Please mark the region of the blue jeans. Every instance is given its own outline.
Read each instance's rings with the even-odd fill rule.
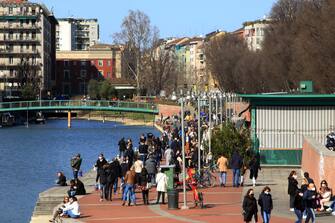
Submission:
[[[295,208],[294,211],[297,217],[297,221],[294,222],[296,223],[302,223],[303,212],[302,211]]]
[[[100,184],[100,198],[102,199],[106,198],[106,184]]]
[[[305,221],[306,223],[309,222],[310,218],[312,221],[312,223],[315,223],[315,213],[313,208],[306,208],[306,211],[307,217]]]
[[[124,202],[128,200],[128,198],[129,198],[131,202],[135,203],[136,201],[136,199],[134,189],[134,185],[128,184],[126,184],[123,192],[123,197],[122,199]]]
[[[144,164],[146,160],[147,156],[146,152],[145,154],[140,154],[140,159],[143,163]]]
[[[236,187],[234,186],[238,187],[240,182],[240,169],[233,169],[233,187]]]
[[[63,213],[65,214],[71,218],[78,218],[81,216],[79,215],[72,214],[74,213],[70,210],[66,211]]]
[[[113,186],[114,192],[115,195],[117,193],[118,183],[118,178],[116,178]]]
[[[79,170],[73,170],[73,173],[74,179],[78,179],[78,174]]]
[[[263,223],[269,223],[270,221],[270,217],[271,217],[270,213],[266,212],[267,211],[263,211],[262,214],[263,219]]]
[[[227,174],[226,172],[220,172],[219,179],[220,179],[220,183],[224,185],[226,184],[226,180]]]

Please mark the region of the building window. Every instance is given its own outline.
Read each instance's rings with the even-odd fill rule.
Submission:
[[[27,44],[26,47],[27,50],[29,50],[29,44]]]
[[[82,70],[80,71],[80,75],[82,78],[86,78],[87,72],[86,70]]]
[[[8,8],[9,14],[13,14],[13,8],[11,7]]]
[[[111,61],[109,59],[107,62],[107,66],[111,66]]]
[[[14,62],[14,61],[13,57],[9,57],[9,64],[13,64]]]
[[[14,75],[14,70],[12,69],[10,69],[10,77],[13,77]]]
[[[86,66],[86,61],[81,61],[81,66]]]
[[[98,64],[100,67],[103,66],[103,60],[99,60],[98,63]]]
[[[69,81],[70,79],[70,71],[68,70],[64,70],[64,80]]]
[[[68,67],[69,65],[69,61],[68,60],[64,60],[64,67]]]
[[[110,78],[111,78],[111,73],[109,72],[107,72],[107,76],[105,77]]]
[[[104,76],[104,72],[101,70],[99,70],[98,73],[100,76]]]
[[[73,65],[76,66],[77,65],[77,61],[73,61]]]

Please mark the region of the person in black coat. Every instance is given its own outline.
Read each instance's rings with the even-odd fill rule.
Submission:
[[[270,222],[271,212],[273,208],[273,202],[271,194],[270,195],[271,190],[267,185],[262,191],[262,192],[259,196],[258,203],[261,208],[261,212],[263,220],[263,223],[268,223]]]
[[[122,157],[123,157],[126,150],[127,145],[126,144],[124,137],[118,142],[119,150],[119,156]]]
[[[106,194],[107,177],[107,171],[105,171],[109,168],[109,164],[108,163],[104,165],[102,169],[99,170],[100,180],[100,201],[104,201],[102,200],[107,199]]]
[[[298,190],[298,186],[297,175],[296,171],[291,171],[291,172],[288,178],[288,193],[290,197],[290,203],[289,201],[290,207],[290,211],[294,211],[294,202],[297,190]]]
[[[241,169],[243,164],[243,160],[238,151],[236,149],[233,153],[230,163],[230,166],[233,170],[233,187],[239,187],[240,183],[240,169]]]
[[[56,183],[57,184],[60,186],[67,186],[65,174],[64,176],[63,172],[59,172],[57,173],[58,179]]]
[[[294,201],[294,211],[297,217],[297,223],[302,223],[303,217],[303,213],[305,209],[305,206],[303,200],[303,194],[301,190],[299,188],[296,192],[296,193]]]
[[[250,180],[251,179],[253,183],[253,187],[257,186],[256,185],[256,181],[258,177],[258,171],[261,170],[259,158],[258,160],[255,155],[249,163],[250,176]]]
[[[143,201],[144,205],[149,205],[149,195],[148,178],[148,173],[145,167],[143,167],[140,175],[139,186],[142,192]]]
[[[100,174],[99,176],[99,173],[100,171],[107,162],[107,160],[105,159],[103,154],[101,153],[98,158],[94,166],[97,170],[96,181],[96,186],[98,183]]]
[[[85,187],[83,183],[83,182],[78,179],[75,179],[76,191],[76,195],[86,195],[86,192]]]
[[[128,139],[127,146],[127,150],[126,148],[125,155],[123,156],[127,157],[129,165],[132,166],[134,161],[134,153],[132,141],[131,139]]]
[[[257,212],[258,214],[257,202],[254,196],[254,191],[253,189],[249,189],[246,194],[243,201],[243,211],[244,221],[247,223],[251,222],[253,216],[255,220],[255,222],[258,222],[258,217]]]

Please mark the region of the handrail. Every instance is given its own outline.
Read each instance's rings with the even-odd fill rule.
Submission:
[[[26,109],[30,110],[41,109],[47,110],[48,108],[52,108],[52,110],[62,109],[85,110],[93,109],[98,110],[101,108],[101,110],[113,110],[134,111],[139,112],[158,113],[158,108],[156,104],[151,103],[135,102],[121,101],[99,100],[39,100],[35,101],[26,101],[8,102],[4,102],[0,103],[0,112],[3,111],[14,110],[12,111]]]

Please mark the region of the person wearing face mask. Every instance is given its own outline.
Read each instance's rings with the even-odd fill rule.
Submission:
[[[294,211],[294,201],[298,187],[297,175],[296,171],[292,170],[288,178],[288,193],[290,197],[289,203],[290,207],[290,211]]]
[[[254,191],[253,189],[249,189],[246,194],[243,201],[243,211],[244,221],[247,223],[251,222],[253,216],[255,220],[255,222],[258,222],[258,218],[257,213],[258,213],[257,202],[254,196]]]
[[[98,185],[100,174],[104,165],[107,164],[107,163],[106,159],[105,159],[103,154],[101,153],[98,158],[98,159],[95,164],[94,166],[97,171],[96,180],[96,189],[98,189]]]
[[[308,223],[310,219],[313,222],[311,223],[315,223],[315,213],[314,209],[316,208],[316,195],[317,195],[314,183],[309,183],[308,186],[307,190],[304,192],[303,197],[304,202],[305,200],[306,209],[306,213],[307,217],[306,218],[305,223]]]
[[[268,223],[270,222],[271,212],[273,208],[273,203],[271,193],[270,195],[271,189],[267,186],[265,186],[260,195],[258,201],[259,206],[261,207],[261,212],[263,220],[263,223]]]

